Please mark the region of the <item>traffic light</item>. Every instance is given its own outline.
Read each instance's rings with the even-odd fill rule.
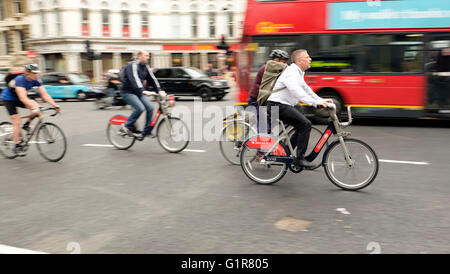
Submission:
[[[90,41],[89,40],[85,40],[85,48],[87,53],[91,52],[90,43]]]
[[[228,52],[229,48],[229,46],[225,41],[225,37],[223,34],[221,37],[221,41],[217,46],[216,45],[217,49],[222,50],[224,50]]]
[[[89,40],[85,40],[85,46],[86,52],[84,53],[82,53],[83,58],[89,60],[89,61],[98,60],[100,59],[100,55],[96,55],[92,50],[90,46],[91,46],[91,44]]]

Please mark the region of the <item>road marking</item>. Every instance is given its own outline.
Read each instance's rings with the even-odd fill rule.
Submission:
[[[386,160],[380,159],[379,162],[392,163],[404,164],[419,165],[429,165],[429,163],[427,162],[422,162],[406,161],[390,160]]]
[[[35,251],[19,248],[4,245],[0,245],[0,254],[47,254],[49,253]]]
[[[109,145],[97,144],[85,144],[81,146],[90,147],[109,147],[109,148],[113,147],[113,145]]]
[[[345,215],[351,215],[350,211],[349,213],[345,208],[339,208],[335,210],[339,212],[340,212]]]
[[[97,144],[84,144],[81,146],[88,147],[103,147],[112,148],[113,146],[114,145]],[[199,153],[206,153],[206,150],[198,150],[190,149],[186,149],[182,151],[188,152]]]
[[[205,150],[198,150],[186,149],[183,151],[188,152],[193,152],[200,153],[204,153],[207,151]]]

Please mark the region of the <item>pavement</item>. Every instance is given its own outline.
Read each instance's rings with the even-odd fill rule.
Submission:
[[[128,151],[120,151],[110,147],[106,137],[107,121],[115,114],[130,114],[130,109],[97,110],[92,101],[84,102],[61,102],[63,115],[47,119],[61,126],[68,138],[68,151],[64,159],[57,163],[46,162],[33,146],[26,157],[12,160],[0,158],[0,253],[11,253],[19,251],[54,253],[144,253],[148,254],[199,253],[303,254],[308,253],[450,253],[450,170],[449,147],[450,126],[447,122],[423,121],[364,120],[356,118],[350,129],[353,137],[361,139],[371,145],[380,159],[380,170],[374,183],[362,191],[352,192],[339,190],[328,180],[322,168],[295,174],[289,172],[280,182],[271,186],[256,185],[246,177],[240,166],[231,166],[220,154],[218,141],[191,141],[186,151],[176,154],[167,153],[159,145],[156,138],[137,143]],[[233,105],[234,96],[230,93],[222,102],[206,102],[203,107],[216,106],[221,109]],[[184,107],[195,112],[193,99],[177,101],[177,107]],[[0,113],[0,121],[8,119],[4,108]],[[204,124],[208,117],[201,117]]]

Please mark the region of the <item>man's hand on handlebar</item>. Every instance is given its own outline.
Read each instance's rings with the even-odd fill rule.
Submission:
[[[325,101],[319,104],[317,104],[317,108],[328,108],[330,103]]]

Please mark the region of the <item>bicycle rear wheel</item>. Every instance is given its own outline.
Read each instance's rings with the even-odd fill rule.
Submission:
[[[284,163],[276,162],[271,162],[263,160],[264,153],[268,152],[260,149],[251,148],[245,143],[242,148],[240,158],[240,163],[243,170],[247,177],[259,184],[268,185],[274,184],[284,177],[287,171],[288,166]]]
[[[168,116],[170,117],[163,118],[159,124],[157,130],[157,138],[160,145],[167,151],[171,153],[177,153],[182,151],[188,146],[189,142],[189,130],[185,122],[178,118]]]
[[[15,145],[13,141],[13,130],[12,123],[8,122],[4,122],[0,123],[0,153],[6,158],[11,159],[15,159],[18,155],[13,152]]]
[[[333,184],[345,190],[351,190],[353,191],[365,188],[373,182],[377,175],[379,167],[378,157],[372,148],[361,140],[349,138],[344,138],[345,147],[347,148],[352,164],[348,164],[345,158],[344,149],[343,145],[338,141],[333,142],[325,153],[323,160],[324,169],[327,176]]]
[[[124,131],[124,127],[123,122],[126,121],[126,117],[124,117],[119,115],[114,117],[109,121],[107,128],[107,137],[110,143],[116,148],[120,150],[126,150],[133,146],[136,140],[136,136],[129,136],[125,130]],[[124,120],[122,123],[112,123],[111,120],[113,120],[117,117]]]
[[[232,121],[222,129],[221,138],[219,144],[220,150],[224,158],[229,162],[234,165],[240,165],[240,154],[242,147],[243,143],[252,135],[256,135],[256,130],[248,124],[244,122],[240,121],[236,122]]]
[[[51,162],[57,162],[61,160],[64,156],[66,152],[67,148],[67,143],[66,138],[62,130],[56,125],[52,123],[43,123],[39,128],[37,132],[36,138],[36,142],[38,150],[43,158]]]

